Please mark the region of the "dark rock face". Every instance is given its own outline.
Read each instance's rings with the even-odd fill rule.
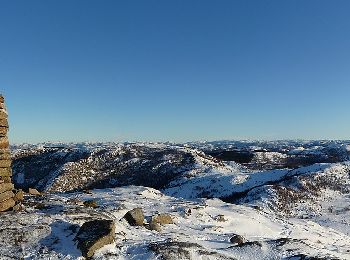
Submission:
[[[131,226],[143,226],[144,220],[144,214],[142,209],[140,208],[136,208],[132,210],[127,212],[124,217]]]
[[[76,239],[78,243],[77,246],[81,251],[83,255],[88,258],[92,257],[94,255],[95,251],[101,248],[106,245],[113,243],[115,240],[115,225],[114,221],[110,220],[95,220],[84,223],[77,233],[75,240]]]
[[[195,243],[184,242],[168,241],[170,242],[154,243],[149,245],[150,250],[155,252],[158,255],[164,260],[185,259],[192,260],[192,254],[194,251],[204,259],[211,257],[212,259],[225,260],[234,260],[234,258],[228,257],[220,254],[216,252],[210,251],[203,247]]]

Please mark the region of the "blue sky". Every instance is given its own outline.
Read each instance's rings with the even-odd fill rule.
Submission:
[[[239,139],[349,139],[350,127],[350,29],[350,1],[297,0],[293,1],[243,1],[169,0],[93,1],[87,0],[33,1],[0,1],[0,92],[5,94],[10,115],[11,132],[10,137],[12,142],[71,141],[173,141]]]

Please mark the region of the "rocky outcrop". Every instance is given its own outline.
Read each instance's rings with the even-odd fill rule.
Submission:
[[[207,259],[228,260],[234,260],[235,258],[223,255],[219,253],[205,248],[198,244],[194,243],[187,242],[169,241],[164,242],[154,243],[149,245],[149,249],[154,252],[162,259],[166,260],[181,259],[187,260],[198,259]]]
[[[0,211],[5,211],[11,208],[15,205],[14,195],[13,191],[14,187],[11,181],[12,173],[11,164],[12,164],[9,147],[9,141],[7,135],[9,127],[8,124],[8,116],[6,108],[4,103],[4,99],[2,95],[0,95]]]

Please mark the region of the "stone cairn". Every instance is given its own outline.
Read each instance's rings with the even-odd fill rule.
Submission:
[[[16,203],[15,201],[14,186],[11,181],[12,172],[11,165],[11,158],[9,146],[9,141],[7,135],[9,127],[8,124],[8,116],[6,108],[4,102],[4,98],[0,93],[0,212],[8,210],[14,207]]]

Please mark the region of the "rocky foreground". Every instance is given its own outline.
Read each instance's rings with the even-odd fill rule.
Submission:
[[[0,219],[1,259],[82,259],[86,258],[103,259],[350,259],[350,179],[349,144],[345,142],[293,142],[268,143],[234,142],[175,144],[64,144],[21,145],[12,147],[13,165],[13,179],[16,186],[28,191],[29,186],[41,191],[26,193],[20,209],[2,213]]]

